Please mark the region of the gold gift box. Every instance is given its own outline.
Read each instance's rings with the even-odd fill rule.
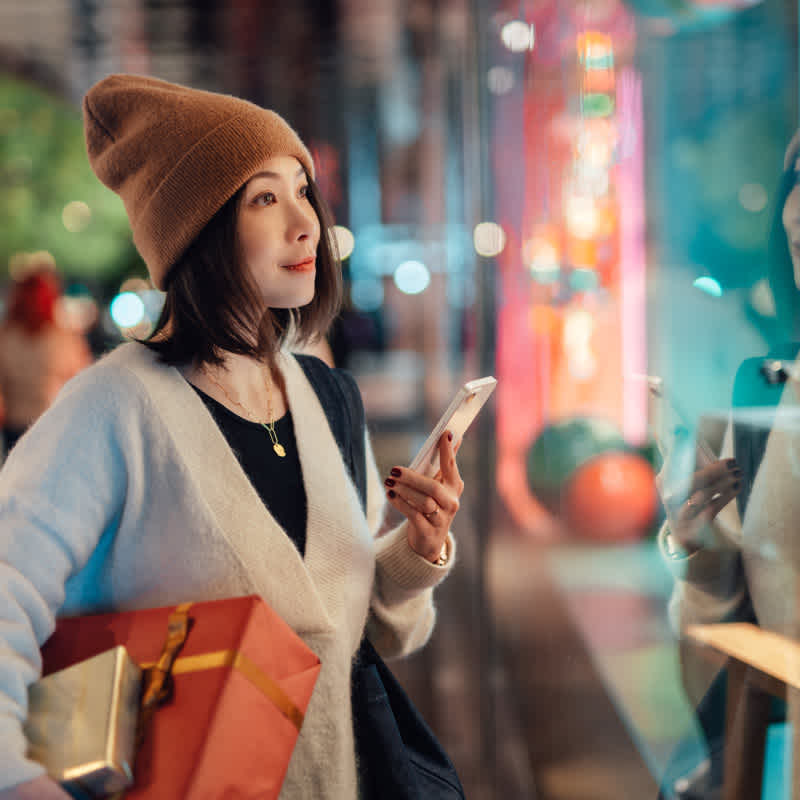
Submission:
[[[101,798],[119,792],[132,784],[142,671],[130,657],[125,647],[117,646],[112,649],[43,678],[29,687],[29,710],[25,730],[28,742],[28,757],[42,764],[49,775],[74,797]]]

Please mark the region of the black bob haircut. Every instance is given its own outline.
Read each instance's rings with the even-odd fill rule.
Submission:
[[[143,343],[158,354],[160,361],[173,366],[181,364],[222,365],[224,352],[246,355],[262,360],[270,360],[292,331],[294,342],[300,344],[325,334],[340,311],[342,296],[341,268],[335,242],[331,234],[332,216],[315,183],[309,178],[308,197],[320,221],[320,238],[316,254],[315,294],[309,305],[294,309],[276,309],[265,307],[244,262],[236,233],[238,212],[244,185],[225,203],[171,268],[165,282],[165,303],[155,327]]]

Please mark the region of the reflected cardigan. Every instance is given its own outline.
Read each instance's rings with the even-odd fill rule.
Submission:
[[[406,523],[376,539],[385,503],[382,483],[367,439],[367,514],[363,510],[317,397],[294,357],[281,352],[277,364],[285,380],[308,501],[307,543],[305,560],[265,508],[200,398],[176,369],[160,364],[145,346],[127,342],[70,381],[52,406],[18,443],[0,472],[0,790],[38,776],[43,769],[25,758],[25,742],[21,727],[26,713],[26,686],[41,674],[39,647],[53,631],[56,617],[208,600],[254,593],[263,597],[321,658],[322,668],[280,797],[355,800],[357,793],[350,697],[350,664],[365,627],[384,657],[405,654],[425,644],[436,619],[431,590],[453,566],[439,567],[418,556],[407,544]]]

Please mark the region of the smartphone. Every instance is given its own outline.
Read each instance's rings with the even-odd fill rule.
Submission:
[[[673,395],[668,392],[661,377],[650,375],[643,376],[646,381],[649,395],[657,401],[659,419],[656,425],[656,443],[664,456],[671,449],[665,440],[666,435],[674,436],[674,431],[679,427],[685,429],[687,436],[694,431],[694,444],[708,464],[716,461],[718,457],[711,446],[703,436],[697,432],[696,427],[689,419],[688,415],[682,410]]]
[[[434,476],[439,470],[439,456],[438,443],[445,430],[453,434],[453,445],[457,446],[468,428],[495,389],[497,381],[494,377],[488,376],[467,382],[461,387],[409,466],[409,468],[430,477]]]

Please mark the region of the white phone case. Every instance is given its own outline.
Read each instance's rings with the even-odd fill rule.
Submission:
[[[453,446],[457,445],[474,419],[496,387],[497,381],[494,377],[488,376],[467,382],[461,387],[409,466],[409,468],[429,476],[435,475],[439,469],[439,457],[438,442],[444,432],[449,430],[453,435]]]

